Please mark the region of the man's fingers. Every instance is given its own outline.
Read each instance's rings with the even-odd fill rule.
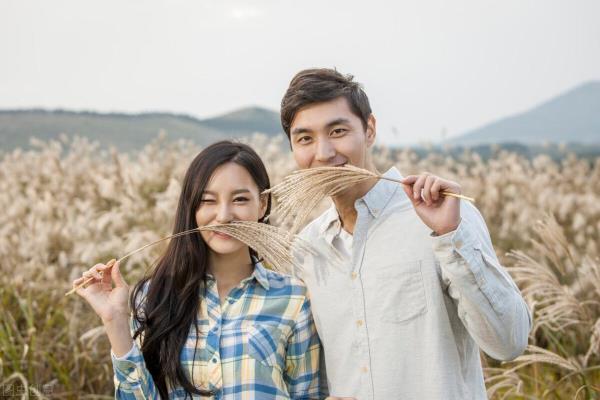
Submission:
[[[420,175],[416,181],[413,186],[413,199],[417,201],[421,200],[422,199],[421,194],[427,175]]]
[[[435,179],[435,177],[430,175],[425,178],[425,181],[423,191],[423,197],[427,205],[431,205],[432,203],[432,197],[431,188]]]
[[[402,183],[406,185],[411,185],[418,179],[418,175],[408,175],[402,179]]]
[[[436,178],[431,187],[432,200],[435,202],[439,200],[440,196],[441,186],[441,181],[443,181],[439,178]]]

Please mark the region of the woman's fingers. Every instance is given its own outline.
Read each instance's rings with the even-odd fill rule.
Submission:
[[[94,269],[86,271],[83,273],[83,277],[88,278],[92,278],[95,280],[100,280],[102,279],[102,275],[97,271]]]
[[[120,272],[119,262],[115,262],[112,268],[111,273],[112,280],[114,281],[116,287],[125,287],[128,285],[127,284],[124,279]]]
[[[81,277],[76,279],[72,282],[72,286],[75,287],[79,285],[84,282],[85,278],[83,277]]]

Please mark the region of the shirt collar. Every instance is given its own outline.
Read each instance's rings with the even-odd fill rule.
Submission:
[[[364,202],[372,216],[376,218],[379,216],[399,188],[400,184],[389,180],[379,179],[377,183],[361,198],[357,199],[355,205],[362,201]],[[335,226],[337,233],[341,227],[339,216],[334,204],[329,209],[325,212],[323,222],[321,226],[321,234],[324,234]],[[396,167],[392,167],[382,175],[385,177],[399,180],[403,178]],[[405,196],[403,189],[401,193]]]
[[[363,200],[374,219],[378,217],[391,199],[399,188],[401,184],[380,178],[377,183],[371,189],[367,194],[357,201]],[[396,167],[391,167],[387,172],[383,174],[384,177],[398,180],[402,179],[402,176]]]
[[[265,290],[269,290],[270,286],[268,276],[268,271],[263,265],[261,262],[257,262],[256,261],[254,270],[252,276],[255,279],[262,285]]]
[[[269,290],[270,287],[268,275],[268,271],[263,265],[263,264],[253,257],[253,259],[255,266],[253,271],[251,275],[240,282],[240,286],[251,280],[256,280],[265,290]],[[206,275],[208,280],[214,282],[214,276],[208,272]]]

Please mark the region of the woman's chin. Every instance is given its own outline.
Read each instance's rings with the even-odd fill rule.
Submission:
[[[210,250],[217,254],[222,255],[232,254],[237,252],[241,250],[245,245],[238,240],[231,237],[225,238],[220,238],[215,236],[207,243]]]

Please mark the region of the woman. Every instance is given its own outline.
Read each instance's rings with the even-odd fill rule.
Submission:
[[[118,263],[111,267],[99,263],[73,282],[74,287],[91,276],[95,279],[90,285],[76,292],[86,299],[101,318],[110,341],[117,398],[179,398],[210,396],[215,398],[266,399],[319,398],[319,366],[320,344],[310,311],[310,305],[304,284],[297,279],[265,269],[252,249],[228,235],[212,232],[203,232],[173,238],[151,274],[136,284],[131,294],[120,272]],[[176,213],[174,233],[206,225],[226,223],[236,220],[263,222],[270,209],[270,197],[260,193],[269,187],[268,174],[259,156],[247,145],[225,141],[208,146],[192,162],[184,179]]]

